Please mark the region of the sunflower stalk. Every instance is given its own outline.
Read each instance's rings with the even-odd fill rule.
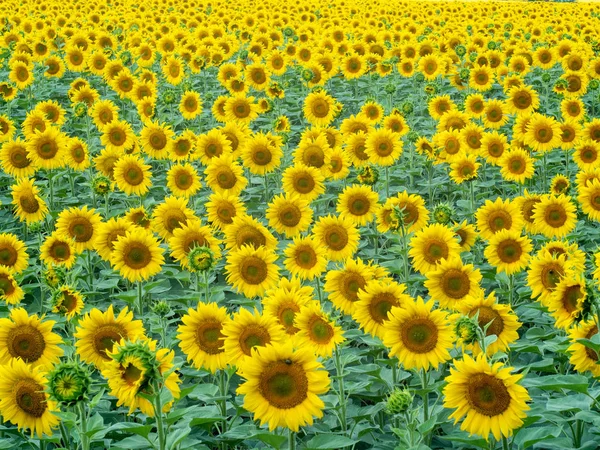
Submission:
[[[502,446],[503,450],[509,450],[510,448],[508,440],[504,435],[502,438]]]
[[[223,417],[222,428],[221,433],[225,433],[228,428],[227,413],[227,384],[225,378],[226,376],[225,369],[221,369],[219,372],[219,392],[220,398],[219,402],[221,413]],[[226,444],[223,442],[223,449],[226,449]]]
[[[296,450],[296,440],[295,433],[290,429],[288,429],[288,440],[289,446],[288,444],[289,450]]]
[[[89,450],[90,447],[89,438],[87,435],[87,412],[85,407],[84,402],[80,401],[77,404],[79,415],[80,423],[80,427],[79,431],[82,449],[83,450]]]
[[[138,308],[140,315],[143,314],[143,297],[142,286],[141,281],[137,281],[137,292]]]
[[[334,352],[334,356],[338,386],[339,405],[340,411],[339,418],[342,431],[346,433],[347,429],[346,418],[346,410],[347,406],[344,381],[344,366],[341,360],[339,346],[336,345]]]
[[[158,381],[155,385],[155,391],[154,408],[155,412],[156,422],[158,437],[158,450],[166,450],[166,435],[163,422],[163,411],[161,395],[161,387]]]

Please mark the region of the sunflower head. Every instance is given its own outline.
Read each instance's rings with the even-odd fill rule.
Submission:
[[[72,362],[58,364],[48,375],[47,378],[48,383],[47,387],[47,391],[52,399],[66,406],[73,406],[78,402],[86,400],[90,391],[91,377],[87,366]]]
[[[216,261],[215,260],[214,252],[208,247],[204,246],[196,246],[189,252],[188,257],[188,262],[189,266],[193,271],[203,273],[209,270],[214,267]]]
[[[387,399],[385,408],[388,413],[392,415],[400,414],[408,410],[408,408],[412,405],[413,397],[409,389],[405,388],[397,388],[392,392],[391,392]]]

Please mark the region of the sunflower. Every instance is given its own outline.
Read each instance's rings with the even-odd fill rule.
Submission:
[[[483,92],[490,90],[494,82],[494,75],[492,70],[489,66],[485,65],[478,65],[470,70],[469,77],[469,86],[474,89],[478,91]]]
[[[525,143],[538,152],[547,152],[560,146],[561,142],[561,132],[559,124],[554,118],[545,116],[541,114],[533,114],[530,119],[526,127],[527,131],[524,136]]]
[[[286,257],[284,264],[286,268],[292,275],[297,276],[303,280],[311,280],[316,277],[320,277],[327,267],[327,260],[320,250],[315,237],[305,237],[295,236],[284,252]]]
[[[228,227],[232,223],[234,218],[238,215],[243,215],[247,212],[244,204],[237,195],[233,195],[225,193],[221,194],[217,193],[211,195],[208,202],[205,204],[207,215],[207,220],[215,227],[222,230]]]
[[[284,329],[287,335],[295,344],[298,329],[294,324],[294,319],[301,308],[311,301],[313,296],[313,289],[309,286],[302,286],[297,278],[282,278],[276,287],[267,291],[262,301],[264,314],[269,315],[276,318],[278,322]]]
[[[562,116],[564,120],[571,119],[575,120],[579,120],[583,119],[586,112],[585,106],[582,101],[578,98],[566,98],[561,101],[560,107]]]
[[[73,240],[76,253],[80,253],[84,250],[92,250],[94,246],[94,240],[96,236],[97,230],[102,220],[101,216],[93,209],[88,209],[87,204],[80,208],[75,207],[63,210],[58,216],[56,223],[56,229],[58,233]]]
[[[464,147],[463,139],[461,139],[461,131],[454,129],[439,132],[433,136],[433,140],[434,144],[439,151],[439,159],[450,162],[453,162],[461,153],[461,147]]]
[[[18,239],[16,235],[8,233],[0,233],[0,266],[6,267],[8,269],[14,274],[19,274],[28,267],[28,255],[26,251],[26,247],[24,242]]]
[[[0,266],[0,299],[4,300],[8,305],[18,304],[24,297],[24,292],[15,279],[12,271],[8,268],[4,266]]]
[[[412,302],[413,300],[406,292],[406,286],[391,280],[371,279],[358,293],[358,300],[355,304],[355,308],[352,317],[360,326],[366,332],[383,340],[385,332],[385,324],[389,319],[388,313],[394,307],[401,307],[406,302]]]
[[[366,285],[371,280],[375,278],[375,272],[373,268],[365,263],[359,258],[355,259],[346,259],[344,267],[339,270],[331,270],[327,272],[324,289],[328,294],[329,299],[335,307],[347,314],[351,315],[355,312],[356,304],[359,299],[359,293]]]
[[[573,327],[568,333],[571,343],[567,350],[570,355],[570,361],[577,372],[583,373],[590,371],[594,377],[600,376],[600,366],[598,363],[598,357],[597,352],[578,341],[582,339],[590,339],[598,333],[598,328],[595,320],[582,321],[579,325]]]
[[[38,196],[39,192],[38,187],[34,185],[33,179],[24,178],[19,180],[15,184],[11,186],[14,209],[16,214],[20,221],[24,221],[28,224],[42,221],[48,213],[48,207],[42,198]]]
[[[321,171],[313,167],[306,166],[302,164],[296,164],[285,169],[282,176],[282,180],[283,190],[289,194],[293,194],[310,203],[325,191],[325,187],[323,183],[325,178]]]
[[[114,150],[122,152],[132,147],[135,137],[135,135],[129,123],[125,121],[118,120],[117,116],[117,112],[111,109],[109,114],[108,109],[109,107],[105,110],[100,107],[96,110],[93,110],[94,117],[97,117],[97,121],[103,124],[100,128],[102,132],[101,139],[101,143],[109,150]],[[103,121],[113,117],[114,113],[114,118],[109,122],[105,122]]]
[[[426,303],[419,296],[416,301],[404,301],[401,306],[393,307],[388,314],[388,319],[383,326],[385,330],[383,341],[384,345],[390,348],[389,357],[397,356],[405,370],[437,368],[439,364],[447,361],[451,358],[449,352],[453,345],[454,337],[450,323],[447,317],[447,313],[440,310],[432,310],[433,305],[432,301]]]
[[[600,142],[582,140],[574,147],[573,158],[579,169],[584,170],[592,170],[599,167],[600,157]]]
[[[65,268],[70,269],[74,264],[78,253],[75,251],[75,243],[72,239],[57,231],[56,231],[46,238],[40,249],[40,258],[47,266],[56,265],[64,266]]]
[[[229,194],[236,196],[240,194],[247,185],[248,181],[243,175],[243,169],[235,160],[233,156],[229,153],[225,153],[218,157],[212,158],[204,172],[207,185],[215,192]]]
[[[534,160],[526,150],[518,147],[514,147],[503,153],[505,154],[498,160],[501,174],[504,180],[518,182],[516,183],[524,184],[526,180],[531,179],[534,174]]]
[[[501,159],[506,153],[508,147],[507,136],[496,131],[482,133],[478,154],[483,157],[487,162],[494,165],[498,165]]]
[[[491,99],[493,100],[487,100],[485,104],[484,112],[482,116],[483,123],[486,128],[499,129],[508,122],[508,115],[506,109],[506,103],[501,100]]]
[[[37,168],[28,155],[26,142],[20,139],[10,140],[3,143],[0,149],[0,164],[4,172],[16,178],[30,177],[36,172]]]
[[[144,206],[139,206],[141,207],[131,208],[125,212],[124,218],[132,225],[134,225],[144,229],[149,230],[152,224],[148,212]]]
[[[58,288],[54,293],[52,299],[52,312],[65,316],[69,320],[73,319],[75,316],[80,314],[84,306],[83,295],[71,286],[65,285]]]
[[[208,165],[215,158],[219,157],[226,154],[231,153],[231,144],[221,129],[213,129],[206,133],[198,136],[196,143],[196,148],[192,156],[193,159],[200,159],[203,165]]]
[[[499,197],[493,202],[489,199],[476,211],[477,227],[481,236],[485,239],[490,239],[498,232],[504,229],[516,231],[520,231],[523,226],[523,219],[517,206],[514,202],[508,199],[504,200]]]
[[[76,332],[72,335],[76,338],[75,345],[79,356],[84,362],[95,365],[98,368],[102,368],[107,361],[110,361],[110,357],[107,352],[111,352],[115,343],[125,340],[135,340],[140,337],[144,336],[145,332],[141,320],[133,320],[133,313],[126,307],[115,317],[112,304],[105,312],[94,308],[80,320]]]
[[[49,170],[56,169],[64,166],[64,159],[66,151],[66,147],[67,141],[66,136],[57,129],[49,126],[45,131],[37,132],[27,141],[26,145],[28,153],[28,157],[37,167]]]
[[[261,133],[257,133],[250,137],[246,142],[241,152],[241,156],[244,166],[248,168],[251,173],[257,175],[264,175],[273,171],[280,166],[283,155],[283,151],[279,142],[274,142],[269,135]]]
[[[556,255],[549,252],[539,252],[531,261],[527,273],[527,283],[532,292],[531,297],[535,298],[539,296],[541,301],[545,301],[556,288],[560,281],[567,271],[568,267],[566,254],[560,254]]]
[[[428,103],[428,110],[429,114],[433,119],[438,120],[447,112],[452,109],[456,109],[456,105],[451,99],[449,95],[443,95],[432,98]]]
[[[169,154],[170,155],[173,142],[174,133],[169,125],[156,122],[151,122],[149,121],[145,123],[140,135],[142,147],[145,153],[155,159],[167,159]]]
[[[147,193],[152,185],[151,179],[152,175],[150,170],[151,166],[145,163],[143,159],[136,155],[123,155],[116,162],[113,169],[113,175],[116,183],[119,188],[128,195],[135,195],[142,196]]]
[[[501,230],[490,238],[489,242],[484,252],[486,258],[490,264],[496,268],[498,273],[504,272],[509,275],[520,272],[527,266],[533,246],[530,239],[526,236],[521,236],[520,231],[508,230]]]
[[[174,229],[181,227],[190,220],[195,218],[194,212],[187,206],[188,199],[172,196],[164,197],[164,202],[160,204],[154,209],[152,217],[152,229],[156,232],[164,239],[172,238]]]
[[[478,295],[481,291],[480,283],[482,276],[478,269],[474,269],[472,264],[464,265],[458,256],[450,259],[442,259],[437,265],[435,270],[426,272],[427,279],[424,283],[429,292],[430,297],[438,301],[441,307],[447,308],[455,310],[459,309],[461,303]]]
[[[443,391],[444,397],[444,407],[450,409],[457,409],[449,417],[457,421],[466,416],[460,428],[472,434],[477,434],[488,440],[491,432],[497,441],[503,436],[508,438],[513,434],[513,430],[521,426],[529,408],[526,403],[530,398],[525,388],[516,384],[524,375],[510,375],[512,368],[504,367],[501,362],[490,364],[485,355],[481,354],[475,359],[467,355],[463,355],[463,361],[455,360],[454,364],[455,368],[450,368],[450,375],[445,379],[448,383]]]
[[[535,205],[533,216],[536,230],[548,238],[559,237],[564,237],[574,229],[577,223],[576,211],[576,207],[571,201],[571,197],[562,194],[558,196],[547,195],[541,196],[540,202]]]
[[[168,243],[171,250],[171,257],[181,264],[183,268],[189,269],[189,254],[194,247],[208,247],[213,253],[214,259],[221,259],[221,251],[219,246],[220,242],[213,234],[213,230],[207,226],[202,226],[199,219],[191,219],[182,227],[174,229],[173,237],[169,239]]]
[[[438,263],[443,259],[450,259],[455,256],[459,256],[460,248],[458,241],[453,231],[447,227],[441,224],[431,224],[416,232],[410,243],[409,255],[413,260],[412,264],[415,269],[423,274],[436,269]]]
[[[60,421],[58,416],[53,413],[59,411],[56,402],[50,400],[45,392],[46,386],[45,369],[41,367],[34,367],[19,359],[13,359],[9,364],[2,366],[3,374],[0,384],[0,414],[5,422],[10,422],[17,426],[19,430],[26,428],[30,428],[32,439],[35,432],[40,440],[44,433],[50,437],[53,433],[52,428],[56,427]]]
[[[562,279],[558,283],[552,293],[544,299],[544,304],[548,309],[555,320],[555,327],[567,330],[581,319],[580,318],[584,311],[584,305],[587,295],[586,290],[587,290],[585,281],[581,275],[573,271],[568,271]]]
[[[312,231],[318,243],[324,250],[328,258],[332,261],[342,261],[353,256],[358,247],[360,236],[359,232],[356,228],[351,220],[340,216],[329,215],[320,217],[314,226]]]
[[[201,186],[199,176],[194,167],[189,164],[175,164],[167,171],[167,186],[174,195],[186,198],[195,195]]]
[[[177,337],[180,341],[179,346],[187,357],[187,361],[192,363],[197,369],[204,368],[213,373],[226,367],[227,363],[225,356],[224,338],[223,329],[231,320],[225,307],[220,307],[215,303],[198,303],[197,309],[189,308],[187,314],[181,318],[182,324],[178,326]]]
[[[384,204],[376,210],[376,214],[378,231],[385,232],[397,228],[395,222],[399,219],[397,211],[402,212],[402,219],[404,228],[406,233],[410,233],[418,231],[426,225],[429,219],[429,213],[421,196],[404,191],[397,194],[397,196],[388,198]],[[399,224],[401,228],[403,224]]]
[[[297,235],[307,230],[312,222],[313,212],[307,200],[295,194],[292,195],[286,194],[273,197],[266,210],[265,216],[268,221],[270,227],[289,238]]]
[[[256,308],[251,312],[243,308],[233,315],[231,320],[226,323],[222,329],[224,337],[224,344],[226,361],[230,364],[236,366],[241,369],[252,355],[252,349],[258,347],[263,347],[268,344],[277,345],[281,345],[285,342],[286,334],[283,328],[278,322],[276,318],[270,315],[260,314]]]
[[[30,67],[27,63],[20,61],[10,62],[10,71],[8,75],[9,80],[13,82],[17,89],[22,90],[26,88],[34,82],[33,66]]]
[[[339,196],[336,209],[341,218],[349,218],[356,226],[361,226],[365,225],[372,220],[377,209],[379,197],[377,193],[372,190],[370,186],[357,185],[353,185],[345,188]]]
[[[14,308],[9,312],[9,317],[0,319],[0,364],[6,364],[16,359],[21,359],[26,363],[34,367],[41,366],[48,369],[58,362],[63,353],[62,348],[58,346],[63,343],[60,336],[51,331],[55,321],[43,321],[36,315],[29,316],[24,308]]]
[[[252,357],[247,359],[241,368],[241,376],[246,380],[237,388],[237,393],[244,395],[244,408],[254,413],[254,418],[261,421],[261,425],[268,424],[271,431],[279,426],[288,428],[293,431],[298,431],[301,426],[313,424],[313,417],[322,418],[325,405],[318,395],[327,393],[330,386],[329,376],[322,364],[317,361],[311,349],[298,349],[294,350],[290,342],[279,346],[269,345],[258,348],[252,352]]]
[[[506,102],[509,112],[516,114],[531,114],[535,110],[539,108],[540,103],[538,94],[533,88],[524,85],[517,87],[513,87],[507,92],[508,98]]]
[[[111,254],[110,261],[115,270],[119,271],[121,276],[132,282],[146,280],[161,271],[164,263],[163,252],[159,242],[151,233],[141,228],[136,227],[126,231],[125,236],[118,236]]]
[[[589,218],[595,221],[600,221],[600,180],[594,179],[579,189],[578,199],[583,211],[587,214]]]
[[[324,163],[322,167],[322,171],[326,177],[332,180],[336,180],[345,179],[348,175],[350,171],[350,158],[346,152],[339,148],[332,149],[325,156]]]
[[[450,165],[451,169],[449,176],[456,184],[458,184],[475,179],[478,175],[478,170],[481,164],[477,162],[477,156],[463,152],[460,152],[453,160]]]
[[[567,241],[561,241],[553,240],[555,241],[550,241],[541,246],[538,252],[538,256],[545,252],[555,256],[564,255],[569,265],[569,269],[581,272],[585,272],[586,258],[586,253],[582,251],[576,243],[571,243]]]
[[[294,152],[294,162],[299,165],[309,166],[318,169],[323,169],[328,151],[331,148],[327,138],[324,134],[319,133],[315,136],[303,136],[299,143],[297,148]]]
[[[65,161],[68,167],[80,172],[84,171],[90,164],[89,154],[87,146],[85,142],[78,138],[69,138],[67,141],[65,155]]]
[[[192,120],[198,116],[202,113],[202,101],[199,93],[190,90],[184,92],[180,100],[179,109],[181,113],[183,118],[187,120]]]
[[[256,219],[249,215],[241,214],[233,218],[232,222],[224,231],[226,240],[225,243],[228,249],[238,250],[245,245],[249,245],[256,249],[260,247],[264,247],[268,250],[274,250],[277,246],[277,240],[266,227],[265,227]]]
[[[465,219],[461,224],[455,223],[453,228],[455,236],[458,240],[460,249],[461,252],[470,251],[475,242],[478,237],[478,233],[473,225],[468,223]]]
[[[264,295],[265,291],[273,287],[277,282],[279,270],[278,266],[274,263],[277,258],[277,255],[263,246],[255,248],[250,245],[243,245],[240,249],[230,251],[227,258],[227,263],[225,269],[227,273],[227,282],[232,285],[235,289],[249,298]]]
[[[310,124],[318,126],[327,126],[332,122],[336,115],[336,100],[324,91],[320,90],[311,93],[304,98],[303,110],[305,118]]]
[[[361,167],[369,163],[369,157],[366,151],[366,133],[362,131],[358,131],[357,133],[353,133],[345,137],[345,151],[354,167]]]
[[[368,133],[365,145],[366,146],[365,151],[368,156],[370,161],[375,164],[384,167],[392,166],[402,153],[403,149],[401,140],[399,135],[384,128],[373,130]]]
[[[340,344],[344,341],[343,333],[342,329],[333,322],[321,309],[319,302],[315,301],[311,301],[301,308],[299,313],[294,317],[294,325],[299,329],[296,335],[298,348],[310,348],[317,356],[324,357],[331,357],[336,346]]]
[[[464,104],[464,108],[467,113],[474,118],[479,118],[483,115],[485,106],[485,97],[481,94],[469,94],[465,99]],[[441,118],[441,114],[439,117],[433,117],[437,119]]]
[[[254,103],[255,97],[248,97],[243,93],[238,93],[226,99],[223,106],[224,115],[227,122],[235,122],[248,125],[250,123],[258,117],[258,105]]]

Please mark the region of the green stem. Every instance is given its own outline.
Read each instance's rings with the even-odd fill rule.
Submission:
[[[138,281],[137,284],[137,289],[138,305],[139,315],[143,314],[143,299],[142,286],[141,281]]]
[[[423,405],[424,417],[424,423],[429,419],[429,403],[428,392],[426,392],[427,387],[428,383],[428,375],[426,370],[422,368],[420,375],[423,393],[422,394]]]
[[[268,177],[266,172],[264,175],[264,185],[265,201],[265,205],[269,202],[268,191]]]
[[[408,251],[407,235],[405,227],[404,217],[402,217],[400,221],[401,226],[402,248],[402,254],[404,270],[404,281],[408,289],[409,276]]]
[[[470,195],[471,213],[474,214],[475,214],[475,202],[474,185],[475,181],[473,180],[472,179],[469,183],[470,189]]]
[[[513,291],[514,293],[514,276],[515,275],[511,274],[509,275],[508,276],[509,281],[508,290],[509,288],[508,296],[509,300],[509,304],[512,308],[513,304],[514,298]]]
[[[62,421],[59,423],[59,427],[62,438],[63,447],[66,449],[71,450],[71,441],[68,433],[63,422]]]
[[[226,387],[225,378],[226,374],[224,369],[219,370],[219,391],[221,399],[219,401],[222,417],[223,415],[222,429],[222,433],[226,432],[228,427],[227,418],[227,391]]]
[[[295,450],[296,448],[296,444],[295,433],[290,429],[288,429],[288,434],[289,450]]]
[[[502,438],[502,446],[503,450],[509,450],[510,447],[509,446],[508,440],[504,435]]]
[[[166,450],[166,439],[165,432],[163,424],[163,415],[161,397],[161,390],[157,382],[155,389],[155,413],[156,421],[158,436],[158,450]]]
[[[317,290],[319,302],[322,303],[322,295],[321,288],[320,279],[318,276],[315,278],[316,282]]]
[[[344,380],[343,366],[341,361],[339,347],[336,345],[334,353],[336,370],[336,373],[338,381],[338,392],[339,398],[340,416],[339,418],[341,427],[343,432],[346,433],[347,429],[346,418],[346,398]]]
[[[208,283],[208,271],[204,271],[204,279],[205,297],[205,302],[209,304],[210,298]]]
[[[94,273],[94,266],[93,268],[92,264],[91,257],[92,259],[91,250],[87,250],[87,255],[86,255],[88,274],[89,280],[88,282],[89,290],[93,292],[93,284],[94,276],[93,271]]]
[[[385,185],[386,195],[386,199],[389,198],[389,186],[390,182],[389,171],[389,167],[386,166],[385,169],[385,178],[386,176]]]
[[[86,435],[87,431],[87,414],[86,409],[83,402],[78,402],[77,406],[79,411],[80,419],[80,435],[82,450],[89,450],[90,446],[89,445],[89,437]]]
[[[48,173],[49,188],[50,194],[50,210],[54,212],[54,184],[53,180],[54,176],[54,173],[50,170]]]

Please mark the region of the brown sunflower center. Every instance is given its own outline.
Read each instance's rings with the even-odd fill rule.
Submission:
[[[247,118],[250,114],[251,113],[251,109],[249,104],[245,102],[239,102],[234,105],[232,109],[233,113],[236,118],[241,119]]]
[[[510,229],[512,225],[512,218],[510,214],[506,211],[501,210],[499,211],[495,211],[490,214],[488,220],[488,225],[491,231],[495,233],[503,229]]]
[[[134,186],[138,186],[143,182],[144,178],[144,174],[142,168],[136,164],[132,164],[127,167],[124,171],[123,176],[127,184]]]
[[[559,228],[564,225],[567,219],[566,211],[562,205],[550,205],[544,212],[544,219],[546,223],[550,226],[554,228]]]
[[[14,282],[12,278],[9,274],[2,273],[1,275],[0,273],[0,294],[7,296],[7,297],[14,293],[15,289],[16,289],[15,286]]]
[[[141,269],[149,265],[152,259],[152,255],[150,249],[144,244],[140,242],[132,242],[125,250],[123,257],[124,263],[130,268],[137,270]]]
[[[16,403],[20,409],[28,415],[37,418],[42,417],[47,408],[46,399],[43,386],[30,379],[21,379],[14,385],[14,396]]]
[[[310,145],[303,151],[303,161],[306,165],[311,167],[320,168],[323,166],[325,159],[325,155],[322,148],[317,145]]]
[[[572,313],[578,310],[579,301],[584,297],[582,290],[582,286],[575,284],[577,285],[567,287],[562,294],[561,301],[564,308],[568,313]]]
[[[364,288],[366,281],[363,276],[356,272],[345,272],[341,281],[340,291],[343,296],[348,300],[355,303],[358,299],[358,291]]]
[[[308,323],[307,331],[311,341],[318,344],[323,345],[329,343],[333,337],[334,333],[333,327],[328,322],[318,315],[313,315]]]
[[[518,156],[515,157],[510,159],[509,164],[509,169],[511,173],[519,175],[524,173],[526,169],[526,164],[522,157]]]
[[[523,253],[523,251],[520,243],[513,239],[507,239],[498,244],[497,250],[497,256],[502,262],[510,264],[520,260]]]
[[[585,350],[587,357],[593,361],[598,361],[598,356],[596,352],[596,351],[591,348],[585,346]],[[598,333],[598,329],[597,325],[594,325],[588,332],[585,336],[586,339],[589,339]]]
[[[377,323],[381,324],[388,319],[388,312],[395,306],[399,306],[399,301],[392,293],[388,292],[382,292],[373,296],[371,300],[369,305],[369,309],[370,317]]]
[[[7,347],[8,351],[13,358],[20,358],[27,363],[32,363],[37,361],[43,355],[46,345],[43,334],[36,328],[30,325],[20,325],[8,331],[7,339]]]
[[[376,143],[374,147],[375,151],[379,156],[384,157],[388,156],[393,153],[394,147],[392,142],[388,140],[384,140],[377,143]]]
[[[551,141],[553,137],[553,131],[551,127],[542,125],[542,126],[537,127],[534,132],[535,140],[540,143],[547,143]]]
[[[94,349],[96,350],[96,354],[105,360],[110,360],[111,358],[107,355],[107,351],[112,351],[115,342],[119,342],[122,337],[126,336],[126,331],[118,324],[115,323],[111,324],[105,324],[98,327],[95,331],[92,338]]]
[[[252,324],[245,327],[239,337],[239,341],[240,348],[245,355],[251,356],[251,348],[258,346],[264,346],[271,342],[271,337],[268,331],[265,327],[256,324]]]
[[[314,116],[321,119],[327,117],[330,111],[330,106],[328,102],[324,99],[316,99],[311,105],[311,111]]]
[[[448,257],[449,251],[448,245],[444,241],[440,240],[431,240],[425,244],[424,249],[423,256],[426,261],[430,264],[434,265],[442,258],[446,259]]]
[[[293,184],[294,189],[301,194],[308,194],[314,190],[316,184],[314,179],[310,173],[306,172],[301,172],[294,175]]]
[[[17,262],[18,258],[18,254],[15,248],[11,245],[4,243],[6,244],[0,244],[0,265],[11,267]]]
[[[278,217],[280,221],[284,226],[291,227],[295,227],[300,221],[302,217],[302,213],[299,207],[293,204],[288,204],[284,206],[279,210]]]
[[[519,91],[515,96],[513,101],[516,108],[521,109],[526,109],[531,106],[533,100],[531,96],[528,92],[524,91]]]
[[[453,299],[458,300],[463,298],[469,294],[471,282],[468,274],[459,269],[452,268],[446,271],[445,271],[440,280],[440,286],[445,295]]]
[[[295,255],[295,261],[297,265],[304,269],[310,269],[314,267],[317,263],[317,255],[314,249],[308,245],[303,246],[299,246],[296,250]]]
[[[237,247],[239,248],[244,245],[251,245],[256,249],[260,247],[266,245],[266,237],[260,230],[255,227],[251,225],[243,225],[238,231],[235,238]]]
[[[165,148],[167,144],[167,138],[165,134],[161,130],[157,130],[153,132],[152,132],[148,140],[151,147],[155,150],[161,150]]]
[[[195,336],[195,342],[202,351],[210,355],[215,355],[224,352],[224,336],[222,333],[222,323],[217,320],[206,320],[197,326]]]
[[[286,303],[279,308],[278,313],[278,318],[280,323],[285,329],[287,334],[291,335],[295,334],[298,330],[298,328],[294,326],[294,322],[296,315],[300,309],[297,304],[292,301],[286,301]]]
[[[58,240],[53,243],[50,248],[49,251],[50,256],[55,260],[60,262],[68,260],[71,256],[71,249],[70,245],[66,242]]]
[[[27,155],[26,149],[22,147],[13,147],[9,153],[9,157],[11,165],[16,168],[20,169],[28,167],[31,163]]]
[[[187,218],[184,212],[178,209],[174,209],[167,212],[163,221],[165,229],[172,234],[174,230],[183,226],[187,222]]]
[[[331,249],[335,251],[341,251],[348,245],[349,239],[347,231],[341,226],[337,225],[333,225],[326,230],[324,234],[324,241],[327,246]]]
[[[235,206],[228,202],[221,202],[216,209],[216,213],[220,221],[225,224],[231,224],[233,221],[233,219],[236,215],[236,211]]]
[[[267,264],[261,258],[254,256],[247,256],[242,262],[239,269],[240,275],[243,280],[247,283],[253,285],[257,285],[263,282],[267,278],[268,272]]]
[[[186,170],[182,170],[175,174],[174,178],[175,184],[177,188],[184,191],[188,189],[193,185],[194,179],[191,173]]]
[[[259,391],[262,396],[270,405],[280,409],[291,409],[303,403],[308,398],[308,379],[305,371],[301,364],[289,360],[272,362],[268,366],[264,368],[261,374],[259,384]]]
[[[504,322],[501,316],[497,311],[490,307],[486,306],[482,306],[473,312],[469,315],[474,316],[478,311],[478,321],[479,327],[483,330],[489,323],[489,327],[487,329],[486,336],[494,335],[499,336],[504,329]]]
[[[77,304],[77,297],[74,295],[68,292],[64,292],[63,291],[62,296],[61,306],[65,308],[68,313],[72,312],[76,308]]]
[[[564,274],[564,270],[562,266],[556,263],[550,263],[543,266],[541,272],[540,276],[542,284],[546,290],[550,291],[555,289],[560,280]]]
[[[542,200],[535,198],[530,198],[532,199],[527,199],[522,203],[521,208],[522,215],[525,220],[526,221],[531,224],[535,223],[534,216],[534,211],[536,204]]]
[[[94,229],[93,226],[89,220],[83,217],[79,217],[73,219],[69,225],[69,235],[77,242],[88,242],[92,237],[94,233]]]
[[[126,133],[119,129],[113,129],[108,135],[110,143],[115,146],[123,146],[126,140]]]
[[[261,146],[254,149],[251,155],[251,160],[252,158],[253,163],[259,166],[265,166],[269,164],[272,160],[273,156],[270,149],[266,146]]]
[[[401,339],[404,345],[410,352],[422,354],[427,353],[435,349],[438,341],[438,329],[434,322],[428,318],[412,318],[405,323],[401,330]]]
[[[587,164],[591,164],[595,162],[597,158],[597,152],[594,146],[584,146],[579,150],[579,154],[580,158],[583,162]]]
[[[479,413],[488,417],[494,417],[499,415],[508,409],[511,403],[511,399],[510,394],[503,382],[499,379],[489,374],[478,373],[471,376],[468,380],[467,399],[472,408]]]
[[[46,160],[54,158],[58,152],[59,148],[57,142],[52,139],[47,139],[38,143],[37,151],[39,157]]]
[[[362,194],[354,194],[348,199],[347,204],[348,211],[353,215],[357,216],[361,216],[369,213],[370,209],[371,203],[368,197]]]

